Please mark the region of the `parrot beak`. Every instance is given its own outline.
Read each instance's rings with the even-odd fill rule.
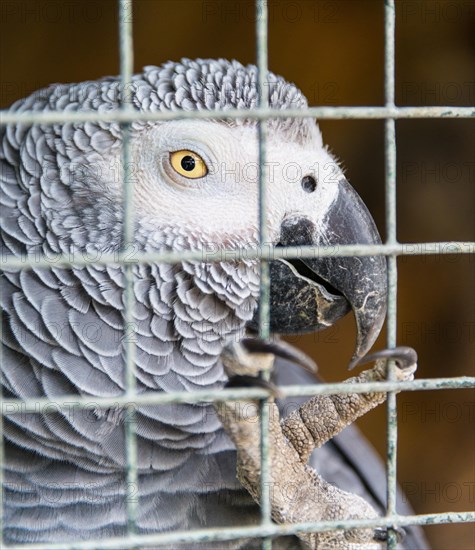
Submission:
[[[387,271],[386,258],[382,256],[342,257],[337,256],[339,246],[349,244],[380,244],[381,242],[375,223],[365,205],[354,189],[344,179],[339,182],[339,194],[322,223],[316,223],[309,218],[293,214],[285,217],[281,225],[281,236],[278,246],[292,247],[306,245],[335,247],[335,256],[318,257],[318,247],[314,257],[295,260],[278,260],[270,262],[271,291],[270,304],[270,331],[282,334],[314,331],[331,326],[352,309],[356,318],[357,330],[356,346],[351,365],[367,353],[374,343],[384,322],[387,298]]]

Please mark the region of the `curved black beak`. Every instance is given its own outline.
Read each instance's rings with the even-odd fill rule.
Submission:
[[[375,223],[362,200],[346,180],[340,180],[338,196],[324,219],[318,222],[298,215],[289,215],[282,222],[279,246],[289,246],[316,245],[315,257],[296,260],[273,260],[270,265],[271,283],[271,331],[281,333],[310,332],[330,326],[352,309],[356,318],[357,328],[356,347],[352,362],[366,354],[378,336],[385,318],[387,295],[387,277],[386,258],[382,256],[344,257],[337,256],[339,246],[347,244],[377,244],[381,242]],[[335,247],[335,256],[318,257],[318,245]]]

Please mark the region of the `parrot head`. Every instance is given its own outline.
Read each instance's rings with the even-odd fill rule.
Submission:
[[[212,295],[233,312],[242,324],[254,325],[259,296],[258,262],[252,259],[235,261],[223,253],[223,262],[206,262],[207,251],[240,249],[259,246],[259,152],[258,123],[243,114],[243,118],[218,120],[186,119],[155,122],[133,122],[130,135],[130,178],[134,184],[135,237],[138,247],[145,250],[203,250],[203,262],[182,263],[183,269],[202,295]],[[338,257],[339,245],[381,243],[375,223],[361,199],[347,181],[339,164],[324,145],[320,131],[313,118],[273,118],[265,122],[267,132],[264,174],[266,193],[266,219],[269,247],[324,246],[335,247],[333,256],[271,261],[271,331],[281,333],[312,331],[328,327],[352,309],[358,325],[355,359],[365,354],[375,341],[384,320],[386,305],[386,260],[383,256]],[[48,225],[69,229],[55,232],[55,238],[60,235],[59,247],[64,249],[94,247],[102,251],[121,247],[122,190],[121,133],[118,124],[98,125],[88,123],[74,131],[66,125],[63,140],[71,145],[60,152],[65,158],[74,151],[72,162],[64,163],[72,173],[66,205],[49,206],[46,216],[57,216]],[[257,68],[223,60],[183,60],[178,63],[168,63],[160,67],[148,67],[133,79],[131,100],[137,111],[221,111],[232,108],[250,109],[257,106]],[[308,104],[299,89],[282,78],[268,73],[269,105],[273,109],[305,108]],[[217,314],[202,306],[201,319],[216,323]],[[187,308],[193,298],[188,287],[177,295]],[[81,109],[95,109],[95,95],[90,101],[83,100]],[[74,164],[88,167],[83,174],[73,170]],[[113,95],[107,82],[109,96],[102,92],[101,102]],[[50,192],[47,200],[57,199],[61,195]],[[198,320],[190,314],[190,324]]]

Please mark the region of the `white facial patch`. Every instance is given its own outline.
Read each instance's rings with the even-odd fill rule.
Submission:
[[[172,121],[155,126],[132,142],[132,152],[135,180],[135,198],[137,213],[147,220],[147,225],[185,227],[195,234],[202,232],[224,240],[232,236],[257,235],[259,194],[258,136],[256,127],[243,125],[234,126],[211,121]],[[268,133],[265,166],[267,202],[267,219],[270,237],[274,243],[278,240],[282,221],[285,217],[296,215],[308,217],[323,231],[325,217],[338,195],[338,182],[343,176],[338,164],[320,144],[321,137],[316,127],[314,143],[302,144],[286,140],[282,132]],[[171,168],[169,159],[171,152],[191,150],[202,158],[208,169],[206,176],[196,179],[188,179]],[[306,191],[301,184],[305,175],[316,179],[316,189],[312,192]]]

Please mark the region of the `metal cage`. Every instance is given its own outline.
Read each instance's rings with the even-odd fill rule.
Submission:
[[[432,254],[470,254],[475,252],[475,242],[448,242],[408,244],[398,242],[396,236],[396,143],[395,120],[414,118],[475,118],[475,107],[396,107],[395,99],[395,0],[385,0],[385,105],[381,107],[311,107],[307,109],[277,111],[269,109],[265,82],[268,64],[268,0],[255,0],[258,79],[260,94],[258,108],[246,111],[232,110],[224,112],[172,112],[136,113],[126,99],[119,110],[102,114],[73,112],[17,113],[1,112],[0,124],[49,124],[66,122],[109,121],[120,122],[123,134],[122,160],[124,164],[123,195],[125,216],[123,229],[125,246],[121,254],[103,254],[100,259],[64,256],[54,257],[54,266],[63,266],[112,263],[123,265],[125,274],[125,327],[132,327],[134,303],[132,269],[133,263],[172,263],[184,260],[202,260],[204,252],[176,252],[127,254],[127,245],[133,242],[133,189],[129,167],[129,125],[134,121],[161,121],[175,119],[207,119],[254,118],[260,121],[280,117],[312,117],[320,119],[380,119],[385,121],[385,186],[387,241],[381,245],[340,245],[336,255],[343,256],[385,255],[388,259],[389,296],[387,319],[387,347],[396,347],[397,256]],[[243,537],[261,537],[264,548],[272,548],[272,537],[305,532],[370,527],[387,527],[389,535],[387,545],[390,550],[396,548],[396,537],[393,528],[399,526],[475,522],[475,512],[445,513],[403,516],[396,513],[397,419],[396,391],[410,391],[467,388],[475,387],[475,377],[420,379],[410,382],[396,383],[390,371],[387,381],[358,384],[341,383],[287,386],[280,389],[283,396],[312,396],[318,394],[381,391],[387,392],[387,507],[385,515],[377,519],[276,525],[270,518],[268,442],[265,429],[261,430],[261,471],[262,517],[260,525],[137,535],[135,528],[137,501],[132,495],[137,484],[137,454],[134,415],[136,405],[234,400],[245,397],[260,399],[263,405],[269,393],[262,389],[234,389],[135,395],[135,348],[134,337],[124,338],[127,389],[122,397],[89,399],[75,395],[52,401],[47,398],[23,401],[18,399],[0,399],[4,415],[20,410],[26,413],[55,411],[60,406],[72,406],[84,409],[117,405],[127,408],[126,437],[127,481],[130,493],[127,499],[128,533],[126,537],[68,543],[17,545],[8,548],[81,550],[92,549],[125,549],[185,543],[233,540]],[[334,247],[300,247],[274,250],[261,246],[252,250],[246,249],[246,259],[261,259],[261,302],[259,324],[261,338],[269,337],[269,283],[268,260],[284,257],[294,258],[335,255]],[[132,0],[119,0],[120,56],[121,83],[125,90],[131,81],[133,66]],[[266,208],[265,170],[266,148],[266,126],[259,122],[259,209],[260,243],[267,243],[265,220]],[[3,267],[16,268],[51,267],[51,258],[20,259],[1,258]],[[206,252],[206,261],[219,261],[226,254],[225,250]],[[268,422],[266,407],[261,406],[262,427]],[[3,441],[0,447],[0,465],[3,461]],[[4,477],[0,467],[0,485]]]

